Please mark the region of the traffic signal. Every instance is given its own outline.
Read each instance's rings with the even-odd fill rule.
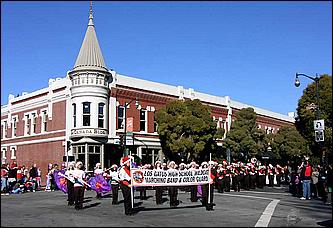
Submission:
[[[324,131],[322,130],[316,130],[315,133],[315,141],[318,142],[324,141]]]

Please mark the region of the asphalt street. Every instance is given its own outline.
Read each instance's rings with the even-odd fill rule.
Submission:
[[[148,200],[139,200],[139,192],[135,192],[135,206],[138,212],[133,216],[125,216],[121,191],[119,191],[120,205],[111,205],[112,196],[108,193],[100,200],[95,198],[96,194],[94,191],[86,191],[83,210],[76,211],[73,207],[67,206],[67,197],[62,191],[48,192],[43,191],[12,195],[1,195],[1,227],[19,226],[32,227],[65,227],[69,226],[80,227],[99,227],[103,226],[110,227],[117,226],[122,227],[149,226],[184,227],[273,227],[323,227],[332,226],[332,206],[325,205],[319,200],[307,200],[303,201],[290,195],[285,188],[270,188],[266,187],[262,190],[233,192],[223,193],[214,192],[214,211],[206,211],[200,202],[190,202],[190,192],[178,191],[178,198],[181,202],[177,208],[170,208],[167,193],[163,196],[164,202],[161,206],[155,204],[155,193],[152,189],[147,191]]]

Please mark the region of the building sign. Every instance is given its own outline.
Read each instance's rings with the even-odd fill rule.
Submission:
[[[128,117],[126,121],[126,128],[128,132],[133,132],[133,117]]]
[[[71,135],[108,135],[107,130],[94,128],[88,128],[86,129],[72,129],[71,131]]]
[[[320,130],[324,130],[325,126],[324,128],[324,119],[320,119],[322,120],[314,120],[314,129],[315,131]]]

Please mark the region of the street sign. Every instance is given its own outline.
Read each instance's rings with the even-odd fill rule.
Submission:
[[[315,132],[317,130],[324,130],[324,119],[320,119],[322,120],[314,120],[314,128]]]
[[[316,130],[315,133],[315,141],[318,142],[324,141],[324,130]]]

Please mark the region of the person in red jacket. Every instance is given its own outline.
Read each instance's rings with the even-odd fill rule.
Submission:
[[[119,171],[119,176],[120,188],[121,188],[124,200],[125,215],[134,215],[134,211],[132,207],[131,190],[132,192],[131,183],[131,176],[130,169],[131,161],[132,157],[128,156],[126,156],[121,159],[121,167]]]
[[[301,169],[300,178],[301,181],[303,185],[303,197],[299,198],[302,200],[309,199],[311,199],[311,191],[310,186],[312,171],[312,167],[307,159],[303,164]]]

